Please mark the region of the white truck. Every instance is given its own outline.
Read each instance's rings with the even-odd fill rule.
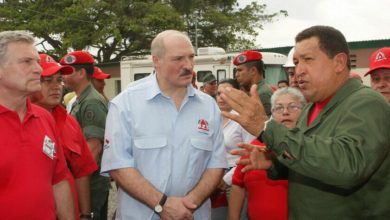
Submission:
[[[202,80],[205,74],[210,73],[214,74],[218,81],[227,78],[235,78],[235,67],[232,60],[240,53],[226,53],[224,49],[216,47],[206,47],[204,48],[199,48],[195,57],[195,63],[194,70],[197,74],[197,82],[198,87],[203,84]],[[122,57],[120,64],[121,82],[121,87],[123,91],[129,85],[127,84],[140,79],[152,73],[154,70],[151,55],[139,57],[129,56]],[[263,61],[265,65],[265,77],[266,83],[276,86],[278,81],[284,79],[288,78],[282,66],[286,61],[287,57],[283,54],[267,52],[261,52],[263,57]]]

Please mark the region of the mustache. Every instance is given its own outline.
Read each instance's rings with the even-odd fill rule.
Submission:
[[[183,76],[192,75],[192,71],[188,69],[183,69],[180,74],[180,76]]]

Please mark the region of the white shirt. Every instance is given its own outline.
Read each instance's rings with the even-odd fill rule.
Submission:
[[[238,149],[237,143],[244,142],[248,143],[252,141],[255,137],[249,133],[236,122],[232,120],[228,119],[230,120],[224,125],[223,130],[224,140],[224,144],[227,154],[228,165],[229,167],[233,167],[237,164],[234,163],[239,159],[239,156],[233,155],[230,154],[230,151],[234,149]],[[231,113],[237,114],[233,110]]]

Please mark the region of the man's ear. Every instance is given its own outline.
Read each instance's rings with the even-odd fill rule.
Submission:
[[[250,74],[252,77],[258,74],[257,72],[257,68],[254,66],[253,66],[248,69],[248,70]]]
[[[157,68],[159,66],[159,62],[160,60],[158,56],[152,55],[152,61],[155,68]]]
[[[343,53],[339,53],[332,59],[334,60],[335,70],[337,73],[342,72],[347,68],[348,56],[347,54]]]
[[[78,74],[79,77],[84,78],[84,77],[87,78],[87,72],[85,68],[80,68],[77,74]]]

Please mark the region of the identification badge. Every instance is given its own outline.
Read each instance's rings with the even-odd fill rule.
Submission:
[[[49,158],[54,159],[56,152],[55,148],[55,144],[49,137],[45,135],[44,141],[43,144],[43,153],[45,153]]]

